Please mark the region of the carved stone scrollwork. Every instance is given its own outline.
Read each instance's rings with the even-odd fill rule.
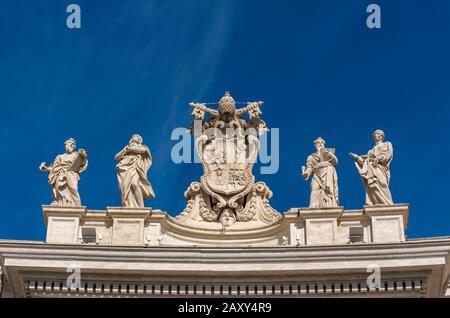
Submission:
[[[197,182],[192,182],[186,191],[184,195],[186,200],[188,200],[186,207],[180,215],[186,217],[199,221],[201,220],[212,221],[216,221],[218,217],[217,213],[213,212],[213,208],[212,208],[207,195],[203,189],[201,184]]]
[[[185,197],[188,201],[185,210],[179,215],[196,221],[219,222],[225,227],[230,226],[236,222],[260,221],[264,223],[271,223],[277,220],[281,215],[268,204],[273,192],[262,182],[255,183],[255,178],[251,173],[259,151],[259,142],[257,135],[263,134],[268,130],[264,122],[260,119],[262,102],[247,103],[246,107],[237,109],[235,101],[227,91],[220,101],[218,110],[207,108],[205,103],[192,103],[194,121],[201,121],[201,125],[191,124],[191,133],[196,136],[195,147],[204,171],[199,183],[194,181],[185,192]],[[246,113],[250,114],[248,121],[240,117]],[[206,114],[212,117],[209,119],[204,119]],[[199,131],[193,131],[196,127]]]
[[[264,182],[258,182],[254,184],[250,193],[243,200],[238,202],[235,208],[218,208],[217,205],[211,207],[210,198],[207,192],[203,189],[202,184],[193,181],[185,193],[185,197],[188,202],[185,209],[180,215],[198,221],[206,221],[211,222],[218,221],[225,213],[224,217],[233,218],[236,222],[260,221],[267,223],[272,223],[278,220],[282,215],[270,206],[269,200],[272,196],[272,192]]]
[[[248,204],[247,204],[245,209],[237,212],[237,221],[243,221],[258,220],[262,221],[266,223],[272,223],[279,219],[281,216],[277,211],[270,206],[269,200],[273,195],[271,190],[267,186],[264,182],[258,182],[253,186],[253,190],[247,197]]]

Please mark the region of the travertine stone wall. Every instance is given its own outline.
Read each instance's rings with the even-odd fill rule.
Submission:
[[[295,246],[392,243],[405,241],[405,231],[408,219],[408,204],[390,205],[366,206],[361,210],[346,211],[343,207],[314,209],[308,208],[292,208],[284,214],[280,220],[268,225],[257,221],[247,222],[237,222],[233,226],[225,228],[218,223],[202,222],[192,222],[170,216],[165,212],[148,208],[109,207],[104,211],[88,210],[84,207],[72,208],[49,206],[42,206],[47,226],[47,243],[76,244],[151,246]],[[348,230],[352,227],[362,227],[364,235],[362,243],[350,243]],[[95,240],[87,241],[81,232],[84,227],[95,228]]]

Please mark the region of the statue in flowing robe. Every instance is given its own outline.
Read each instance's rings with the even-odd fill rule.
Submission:
[[[152,164],[152,157],[149,148],[142,144],[143,140],[141,136],[136,134],[131,137],[128,145],[123,148],[120,152],[116,154],[115,159],[119,161],[116,167],[117,169],[117,177],[121,196],[122,206],[127,207],[144,207],[144,200],[147,199],[154,198],[155,194],[152,187],[147,178],[147,173]]]
[[[48,173],[48,181],[52,188],[53,201],[50,205],[67,206],[81,206],[80,196],[78,192],[78,182],[80,178],[79,175],[87,169],[88,163],[86,150],[82,149],[75,151],[76,146],[76,142],[72,137],[65,141],[66,152],[57,156],[54,161],[50,166],[46,166],[45,162],[42,162],[39,168],[42,171]]]
[[[302,175],[306,181],[311,175],[313,176],[311,182],[310,207],[313,208],[334,207],[338,207],[338,190],[337,175],[335,167],[338,163],[338,160],[334,153],[334,149],[330,149],[324,148],[325,144],[325,140],[320,137],[313,141],[317,151],[309,156],[307,159],[306,169],[302,165]]]
[[[390,175],[390,164],[393,158],[393,148],[391,142],[384,141],[385,135],[382,130],[377,130],[371,135],[376,145],[365,155],[360,156],[350,152],[350,156],[355,159],[355,165],[362,178],[365,187],[366,195],[366,205],[389,204],[393,204],[391,193],[389,189]]]

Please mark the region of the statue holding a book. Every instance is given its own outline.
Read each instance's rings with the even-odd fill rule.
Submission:
[[[87,154],[84,149],[79,149],[79,152],[75,151],[76,146],[76,142],[72,137],[64,142],[65,146],[66,152],[57,156],[54,161],[50,166],[46,166],[45,162],[42,162],[39,168],[42,171],[48,173],[48,181],[52,188],[53,201],[51,205],[64,206],[81,206],[80,196],[78,192],[78,188],[79,174],[85,171],[88,165]]]
[[[305,180],[308,180],[312,175],[311,185],[310,204],[310,208],[338,207],[338,190],[337,175],[335,167],[338,163],[334,148],[325,148],[325,140],[320,137],[313,141],[317,151],[309,156],[308,155],[306,166],[302,166],[302,175]]]

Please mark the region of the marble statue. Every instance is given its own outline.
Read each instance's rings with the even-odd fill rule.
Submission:
[[[48,181],[52,188],[53,201],[50,205],[65,206],[81,206],[80,196],[78,192],[78,182],[80,178],[79,175],[86,170],[88,165],[87,154],[84,149],[79,149],[79,152],[75,151],[76,146],[76,142],[72,137],[64,142],[66,152],[57,156],[53,163],[47,167],[45,162],[42,162],[39,168],[42,171],[48,173]]]
[[[337,175],[335,167],[338,163],[338,160],[334,153],[336,149],[329,148],[325,148],[325,140],[320,137],[313,141],[317,151],[309,156],[308,155],[306,167],[302,165],[302,175],[305,180],[308,180],[312,174],[311,186],[310,203],[310,208],[338,207],[338,190]]]
[[[117,177],[121,196],[122,206],[127,207],[144,207],[144,200],[154,198],[155,194],[152,187],[147,178],[147,173],[152,164],[152,157],[149,148],[142,144],[143,140],[141,136],[137,134],[134,134],[127,145],[115,156],[115,160],[119,161],[116,167],[117,169]]]
[[[195,144],[197,153],[203,167],[204,174],[201,178],[201,182],[192,182],[185,193],[185,197],[188,201],[186,208],[179,216],[196,221],[219,222],[225,227],[231,226],[236,222],[258,221],[267,224],[274,222],[282,216],[268,204],[273,192],[262,182],[255,182],[255,178],[252,174],[252,169],[257,157],[259,149],[259,141],[257,136],[264,133],[268,130],[265,123],[260,119],[262,102],[247,102],[245,107],[236,109],[236,102],[228,91],[220,100],[218,109],[208,108],[206,103],[190,103],[194,120],[190,127],[190,131],[196,138]],[[246,112],[250,118],[247,119],[241,118]],[[209,119],[205,119],[206,115],[210,115]]]
[[[391,193],[389,189],[390,173],[390,164],[393,158],[393,148],[391,143],[387,141],[384,141],[385,135],[382,130],[377,130],[371,135],[376,145],[365,155],[360,156],[353,153],[349,153],[350,156],[355,159],[355,165],[362,178],[365,187],[366,195],[366,205],[389,204],[393,204]]]

